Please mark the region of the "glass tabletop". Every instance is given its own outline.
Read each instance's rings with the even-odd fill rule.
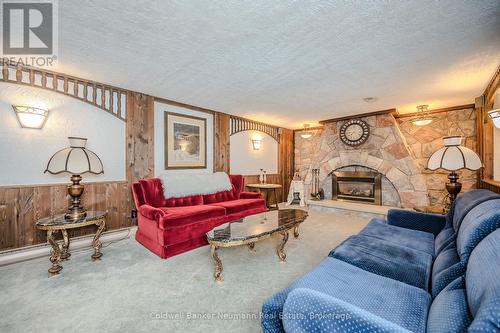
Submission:
[[[252,238],[257,238],[265,235],[269,235],[283,230],[287,230],[292,228],[304,221],[308,217],[308,212],[298,209],[283,209],[281,210],[275,210],[253,215],[231,222],[219,226],[207,233],[207,238],[212,241],[222,242],[243,241]]]
[[[37,221],[36,224],[38,226],[56,226],[61,225],[78,224],[87,221],[92,221],[96,220],[101,219],[106,216],[107,213],[104,211],[87,211],[86,217],[76,220],[65,220],[64,214],[60,214],[49,217],[43,218]]]

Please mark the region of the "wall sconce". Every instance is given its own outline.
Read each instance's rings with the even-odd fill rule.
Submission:
[[[250,141],[252,141],[253,149],[256,150],[260,150],[262,143],[262,139],[256,138],[255,138]]]
[[[488,112],[489,117],[492,119],[493,123],[496,128],[500,129],[500,109],[495,109]]]
[[[49,111],[42,109],[33,107],[25,106],[16,106],[12,105],[13,108],[16,114],[16,116],[22,128],[41,129],[44,125],[46,121]]]

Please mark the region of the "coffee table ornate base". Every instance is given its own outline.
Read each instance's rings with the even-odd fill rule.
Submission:
[[[276,234],[280,234],[282,238],[276,249],[276,252],[280,262],[286,262],[286,254],[284,250],[286,244],[289,238],[289,233],[293,231],[294,238],[298,238],[299,234],[298,227],[307,217],[307,212],[301,210],[285,209],[253,215],[246,218],[225,224],[214,229],[207,234],[207,238],[211,248],[211,254],[215,265],[214,276],[216,282],[220,284],[223,280],[223,266],[221,260],[218,255],[217,250],[223,248],[241,246],[247,246],[252,252],[254,251],[255,243],[268,238]]]
[[[215,265],[215,269],[214,276],[216,282],[222,282],[223,280],[222,274],[223,268],[222,262],[218,256],[217,252],[216,252],[218,248],[214,245],[211,245],[211,253],[214,260]]]

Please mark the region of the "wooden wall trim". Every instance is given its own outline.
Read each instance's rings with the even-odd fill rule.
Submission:
[[[484,166],[478,173],[478,187],[490,190],[495,192],[500,193],[500,183],[493,180],[494,138],[494,126],[492,121],[488,115],[488,111],[492,110],[494,102],[494,98],[500,87],[500,66],[499,66],[482,95],[476,98],[475,109],[477,113],[477,134],[478,138],[477,143],[478,152],[480,157],[483,162]]]
[[[279,143],[280,139],[281,128],[264,123],[256,121],[251,120],[246,118],[234,116],[231,115],[230,118],[231,123],[230,128],[230,135],[233,135],[243,131],[249,131],[253,130],[262,132],[269,135],[273,138]]]
[[[195,111],[207,113],[209,114],[222,113],[214,110],[197,106],[181,102],[159,97],[154,97],[154,101],[157,102],[188,109]]]
[[[447,112],[466,109],[473,109],[475,106],[475,104],[463,104],[465,105],[460,105],[449,107],[430,110],[428,112],[429,114],[433,114]],[[418,112],[414,112],[410,113],[400,114],[401,113],[394,114],[395,118],[399,118],[414,117],[420,115],[420,113]]]
[[[388,109],[376,111],[365,113],[352,115],[328,119],[319,121],[319,123],[324,125],[325,124],[335,122],[352,119],[355,118],[360,118],[364,117],[373,116],[391,113],[395,113],[397,112],[395,108],[390,108],[392,109]]]
[[[0,66],[2,69],[0,72],[0,81],[3,82],[28,86],[42,89],[54,92],[77,99],[82,102],[86,103],[105,111],[123,121],[127,119],[126,108],[126,98],[127,90],[110,85],[98,82],[47,70],[15,64],[8,62],[2,62]]]

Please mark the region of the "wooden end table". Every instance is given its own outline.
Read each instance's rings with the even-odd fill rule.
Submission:
[[[278,202],[277,198],[276,189],[278,189],[282,188],[282,185],[278,184],[270,184],[264,183],[266,184],[255,183],[257,184],[247,184],[246,186],[251,190],[255,189],[258,192],[263,194],[266,201],[266,205],[269,209],[273,208],[274,209],[278,209]],[[275,207],[271,207],[271,204],[269,198],[269,192],[273,191],[274,197],[274,201]]]
[[[92,260],[99,260],[102,256],[101,250],[102,244],[99,239],[105,227],[105,220],[107,213],[102,211],[87,211],[86,217],[74,221],[65,219],[63,214],[41,219],[36,222],[36,226],[39,230],[43,230],[47,232],[47,241],[52,247],[50,259],[52,265],[48,270],[50,276],[58,274],[64,268],[60,265],[60,261],[68,260],[71,255],[69,251],[70,240],[68,236],[67,230],[78,228],[90,225],[95,225],[99,226],[92,242],[94,252],[91,256]],[[61,232],[63,239],[63,244],[60,248],[53,234],[59,231]]]

